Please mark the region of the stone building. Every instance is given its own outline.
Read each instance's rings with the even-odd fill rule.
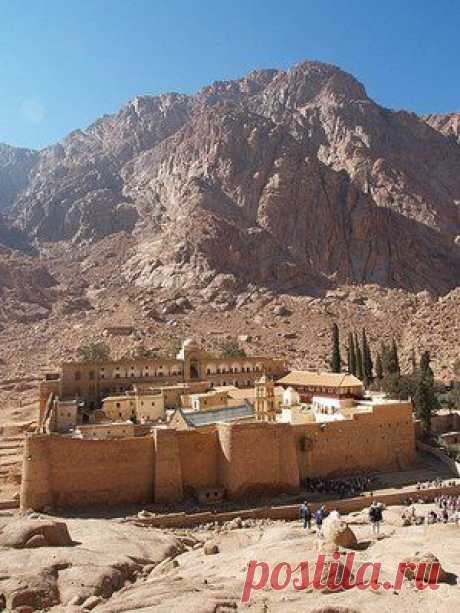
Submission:
[[[310,402],[314,396],[328,396],[338,398],[362,398],[364,394],[364,385],[358,378],[353,375],[346,373],[323,373],[304,371],[292,371],[277,381],[277,385],[285,387],[290,387],[299,393],[301,402]]]
[[[256,383],[255,390],[256,394],[255,399],[255,407],[256,419],[262,421],[276,421],[276,409],[274,387],[274,383],[264,374]]]
[[[211,386],[225,386],[250,387],[264,372],[273,377],[281,377],[287,373],[286,363],[282,360],[264,357],[220,357],[203,350],[193,339],[187,339],[175,358],[158,358],[97,362],[77,362],[63,363],[59,372],[47,373],[40,385],[40,411],[43,416],[48,399],[51,394],[62,400],[76,400],[83,403],[89,408],[99,408],[102,400],[107,397],[120,395],[133,389],[133,385],[176,386],[181,383],[205,381]]]
[[[111,396],[104,398],[102,402],[101,415],[97,421],[124,421],[131,419],[139,423],[154,422],[164,418],[165,414],[164,398],[160,389],[156,394],[142,393],[136,390],[132,393],[118,396]]]

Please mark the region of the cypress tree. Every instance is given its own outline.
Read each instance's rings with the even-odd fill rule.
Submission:
[[[363,380],[364,378],[363,364],[362,353],[359,342],[357,334],[355,332],[355,338],[356,364],[357,366],[356,371],[356,375],[358,379]]]
[[[332,327],[332,354],[330,363],[331,371],[337,373],[341,372],[341,360],[340,349],[339,330],[338,326],[335,322]]]
[[[421,355],[419,377],[414,399],[417,417],[421,420],[422,426],[425,432],[429,432],[431,428],[431,422],[432,414],[438,409],[438,403],[434,388],[434,374],[430,365],[431,360],[429,352],[427,350]]]
[[[412,374],[416,374],[417,370],[416,357],[414,348],[412,348],[409,360],[411,365]]]
[[[384,343],[382,343],[381,346],[381,352],[380,350],[381,360],[382,366],[383,376],[390,374],[390,352],[388,346]]]
[[[398,351],[395,339],[393,337],[392,346],[390,350],[390,366],[389,364],[390,370],[390,374],[393,374],[400,375],[400,369]]]
[[[373,381],[373,364],[370,347],[368,343],[365,329],[363,327],[362,334],[362,353],[363,367],[364,381],[367,386]]]
[[[356,375],[357,369],[356,358],[355,345],[353,335],[350,331],[349,334],[349,338],[348,342],[349,346],[349,353],[348,372],[351,374]]]

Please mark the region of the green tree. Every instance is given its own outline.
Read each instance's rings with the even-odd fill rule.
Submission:
[[[339,330],[338,326],[335,322],[332,327],[332,353],[330,363],[330,367],[332,372],[339,373],[341,370],[341,362],[340,347]]]
[[[434,385],[434,373],[430,366],[431,360],[430,353],[426,351],[421,355],[418,381],[414,399],[416,410],[416,414],[420,421],[425,432],[429,432],[431,428],[431,419],[434,412],[439,408]]]
[[[357,334],[355,332],[354,339],[355,343],[356,359],[356,375],[359,379],[363,381],[364,379],[363,362],[363,358],[362,353]]]
[[[239,345],[238,340],[233,338],[225,341],[222,346],[222,357],[245,357],[246,355],[245,351]]]
[[[460,383],[453,383],[451,389],[447,395],[447,401],[449,409],[453,409],[460,410]]]
[[[400,368],[398,350],[396,342],[394,338],[393,337],[390,353],[390,368],[391,368],[390,372],[395,374],[400,375]]]
[[[386,344],[382,344],[381,351],[381,357],[384,376],[391,375],[400,375],[400,369],[399,362],[398,349],[394,338],[390,347]]]
[[[418,382],[418,378],[413,375],[399,375],[396,373],[384,375],[384,376],[380,383],[382,391],[386,392],[389,397],[396,399],[403,399],[414,398],[416,391]]]
[[[83,361],[88,362],[97,362],[106,361],[110,359],[110,347],[106,343],[99,341],[92,340],[78,348],[78,358]]]
[[[373,374],[373,364],[371,352],[367,339],[366,332],[363,327],[362,334],[362,356],[363,364],[362,368],[364,377],[365,386],[369,386],[373,381],[374,377]]]
[[[348,341],[348,372],[351,374],[356,375],[357,369],[356,358],[355,345],[353,336],[352,332],[349,332]]]

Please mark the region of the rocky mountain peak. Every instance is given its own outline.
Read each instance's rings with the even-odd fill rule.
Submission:
[[[455,113],[445,114],[433,114],[425,116],[424,119],[429,125],[440,132],[444,135],[449,137],[460,145],[460,112]]]
[[[447,291],[458,284],[460,217],[459,145],[441,131],[435,132],[414,114],[386,110],[368,98],[364,86],[351,75],[332,65],[306,60],[287,70],[255,70],[239,80],[215,82],[192,96],[176,93],[153,96],[137,96],[114,114],[104,116],[85,129],[72,132],[62,142],[35,155],[33,166],[16,192],[10,190],[16,226],[39,243],[66,241],[91,244],[119,232],[138,237],[140,254],[129,267],[129,278],[153,278],[143,270],[155,267],[155,283],[170,283],[172,266],[177,284],[191,284],[194,275],[206,269],[210,276],[219,272],[251,279],[254,283],[279,284],[282,280],[302,286],[315,276],[326,282],[370,282],[416,290]],[[187,258],[173,246],[187,236]],[[419,254],[416,266],[410,264],[412,254]],[[223,249],[223,237],[227,236],[230,244]]]

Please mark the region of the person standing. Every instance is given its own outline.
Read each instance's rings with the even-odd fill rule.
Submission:
[[[312,513],[310,507],[310,506],[307,500],[305,500],[300,506],[300,519],[303,520],[303,525],[304,529],[312,530],[311,529]]]
[[[382,520],[382,508],[380,504],[375,500],[371,505],[369,512],[369,518],[372,528],[372,533],[375,538],[378,538],[380,531],[380,523]]]
[[[322,528],[323,521],[326,515],[324,506],[321,506],[315,513],[315,522],[316,526],[317,534],[318,537],[322,538],[323,535]]]

